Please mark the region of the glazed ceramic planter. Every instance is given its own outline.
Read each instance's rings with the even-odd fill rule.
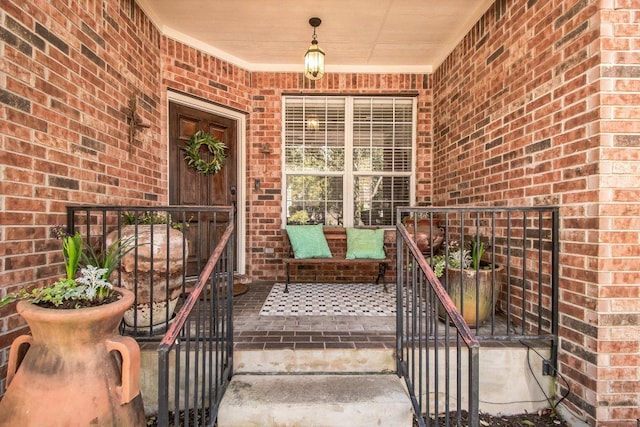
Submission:
[[[130,291],[119,289],[123,297],[116,302],[95,307],[76,309],[55,309],[39,307],[26,301],[17,302],[17,311],[24,318],[31,329],[32,335],[24,335],[15,339],[10,350],[7,377],[7,389],[0,403],[0,426],[22,427],[61,426],[146,426],[143,404],[139,386],[140,370],[140,348],[133,338],[119,335],[118,330],[124,312],[131,307],[134,297]]]
[[[188,241],[184,240],[182,231],[161,224],[154,225],[127,225],[121,229],[120,238],[124,241],[130,240],[137,243],[137,248],[129,252],[122,258],[120,271],[115,270],[111,278],[112,283],[118,283],[124,288],[136,293],[136,306],[125,313],[124,319],[127,326],[136,327],[147,327],[165,324],[172,317],[180,295],[182,291],[184,264],[184,254],[188,254]],[[112,245],[118,238],[118,231],[113,231],[106,237],[106,246]]]
[[[444,283],[446,278],[446,282],[445,286],[458,311],[460,311],[466,323],[471,327],[476,328],[489,319],[494,310],[502,285],[502,274],[505,268],[501,265],[497,265],[492,269],[479,269],[481,270],[467,269],[464,270],[449,268],[445,270],[440,280]],[[440,305],[439,310],[440,318],[444,317],[444,309]]]

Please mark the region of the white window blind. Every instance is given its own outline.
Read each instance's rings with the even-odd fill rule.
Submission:
[[[409,98],[373,97],[288,97],[284,98],[283,124],[284,166],[284,198],[283,216],[288,224],[322,223],[326,225],[357,226],[392,226],[395,222],[395,208],[411,205],[414,161],[414,100]]]

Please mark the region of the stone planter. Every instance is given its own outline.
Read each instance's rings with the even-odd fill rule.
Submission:
[[[22,427],[37,426],[146,426],[142,398],[139,385],[140,373],[140,350],[134,338],[119,336],[118,329],[124,313],[132,304],[135,296],[127,290],[117,289],[123,297],[115,302],[95,307],[75,309],[55,309],[39,307],[27,301],[18,301],[17,312],[27,321],[33,335],[24,335],[15,339],[10,349],[7,376],[7,390],[0,402],[0,426]]]
[[[136,293],[136,306],[125,313],[124,318],[126,325],[132,327],[147,327],[165,324],[172,317],[182,290],[183,281],[184,261],[188,252],[188,241],[184,241],[183,249],[183,233],[164,224],[155,225],[127,225],[121,229],[120,235],[123,241],[131,238],[138,246],[122,258],[120,271],[115,270],[111,279],[112,283],[118,283],[124,288]],[[113,231],[107,236],[106,241],[107,247],[118,239],[118,231]]]

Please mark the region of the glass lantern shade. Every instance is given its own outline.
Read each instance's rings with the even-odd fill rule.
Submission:
[[[307,51],[305,55],[305,76],[311,80],[318,80],[322,78],[325,72],[325,54],[323,50],[319,48],[316,40],[313,40],[311,45]]]

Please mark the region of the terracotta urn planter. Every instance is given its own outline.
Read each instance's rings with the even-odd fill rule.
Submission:
[[[441,279],[456,307],[462,314],[465,321],[469,326],[474,328],[478,327],[488,320],[493,312],[502,286],[502,274],[505,268],[501,265],[497,265],[492,269],[465,269],[463,270],[451,268],[446,269]],[[440,305],[439,310],[440,317],[444,318],[444,309]],[[478,303],[478,309],[476,314],[476,307]]]
[[[111,278],[112,283],[119,283],[123,287],[136,293],[136,306],[125,313],[124,319],[127,326],[136,327],[146,327],[165,324],[172,317],[180,295],[182,291],[184,264],[183,260],[188,252],[188,241],[184,241],[185,246],[183,249],[183,233],[179,230],[169,227],[164,224],[154,225],[126,225],[121,230],[120,236],[123,242],[129,239],[137,244],[137,248],[129,252],[122,258],[120,271],[115,270]],[[106,244],[110,245],[118,239],[118,231],[113,231],[106,237]],[[117,281],[120,274],[120,282]]]
[[[444,231],[439,226],[439,219],[421,218],[417,220],[417,230],[414,230],[415,226],[413,219],[410,218],[404,223],[410,236],[415,239],[416,244],[421,251],[426,254],[438,251],[444,240]]]
[[[119,336],[118,329],[124,313],[133,304],[134,296],[130,291],[118,289],[122,296],[118,301],[100,306],[76,309],[55,309],[39,307],[27,301],[18,301],[17,312],[26,320],[33,334],[17,337],[10,348],[7,376],[7,389],[0,403],[0,426],[22,427],[61,426],[146,426],[142,398],[139,387],[140,367],[140,350],[134,338]]]

